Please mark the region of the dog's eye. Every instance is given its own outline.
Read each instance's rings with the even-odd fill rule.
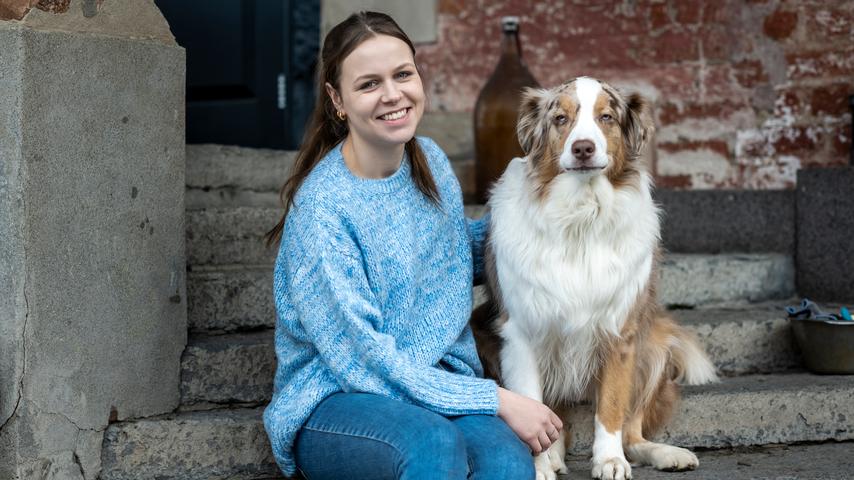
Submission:
[[[611,115],[606,113],[600,116],[600,121],[605,122],[609,122],[614,119],[613,118]]]
[[[566,116],[564,115],[558,115],[554,117],[554,121],[555,125],[561,126],[566,124],[568,120]]]

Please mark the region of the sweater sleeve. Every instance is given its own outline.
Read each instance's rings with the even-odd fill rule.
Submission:
[[[448,372],[434,366],[419,365],[397,348],[393,337],[377,330],[383,323],[382,313],[371,289],[360,258],[354,252],[341,246],[339,233],[331,234],[323,228],[311,228],[291,243],[287,272],[290,284],[290,298],[284,299],[281,292],[276,292],[276,305],[288,300],[295,308],[301,325],[323,361],[344,391],[373,393],[401,399],[444,415],[481,414],[496,414],[498,405],[496,384],[492,381]]]
[[[488,211],[483,217],[477,220],[467,218],[468,234],[471,247],[473,263],[473,284],[478,285],[483,283],[484,267],[484,253],[485,241],[489,227],[490,218],[491,216]]]

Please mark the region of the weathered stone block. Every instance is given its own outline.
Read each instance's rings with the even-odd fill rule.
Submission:
[[[663,210],[662,221],[662,244],[667,251],[685,253],[715,253],[728,252],[751,253],[778,253],[793,254],[795,239],[795,206],[794,193],[790,191],[706,190],[684,191],[660,189],[653,194]]]
[[[184,140],[183,105],[185,56],[177,45],[112,36],[36,30],[24,24],[0,22],[0,167],[0,363],[0,478],[96,478],[100,468],[100,444],[110,416],[118,420],[165,413],[177,407],[179,400],[180,357],[186,343],[186,317],[184,221]]]
[[[794,266],[791,256],[779,254],[722,254],[716,255],[672,254],[665,257],[661,267],[661,279],[658,290],[659,300],[663,305],[690,306],[731,303],[736,302],[755,302],[772,299],[782,299],[791,297],[794,293]]]
[[[815,300],[846,302],[854,300],[854,232],[854,167],[803,170],[798,173],[797,202],[797,286],[799,294]]]

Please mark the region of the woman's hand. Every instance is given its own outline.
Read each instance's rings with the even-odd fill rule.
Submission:
[[[499,402],[498,415],[530,448],[532,453],[536,455],[548,449],[552,443],[558,439],[563,425],[559,417],[546,406],[540,402],[500,387],[498,391]]]

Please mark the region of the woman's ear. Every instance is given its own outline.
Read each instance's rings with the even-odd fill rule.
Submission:
[[[343,111],[343,108],[341,98],[337,91],[330,83],[326,82],[324,85],[327,93],[332,101],[337,111]]]

